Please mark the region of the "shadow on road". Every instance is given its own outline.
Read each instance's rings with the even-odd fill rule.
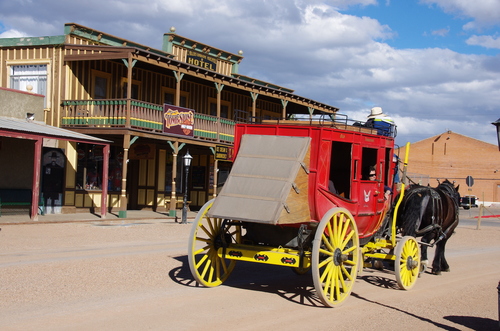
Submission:
[[[310,271],[303,275],[298,275],[290,269],[278,266],[240,262],[236,266],[229,278],[222,286],[227,286],[245,290],[258,291],[275,294],[287,300],[301,305],[325,308],[315,293],[311,273]],[[175,259],[182,263],[182,266],[172,269],[169,273],[170,278],[176,283],[186,286],[195,287],[200,286],[193,277],[190,271],[187,256],[180,256]]]
[[[368,283],[376,286],[382,288],[399,290],[399,287],[396,281],[391,279],[379,276],[365,275],[367,276],[362,276],[361,279]]]
[[[430,324],[434,325],[439,328],[445,330],[454,331],[458,331],[462,329],[460,329],[443,324],[414,314],[392,306],[374,301],[365,298],[355,293],[351,293],[352,296],[364,301],[377,305],[390,309],[394,310],[399,312],[413,317],[422,321],[428,322]]]
[[[443,318],[452,322],[474,330],[499,330],[499,322],[492,319],[486,318],[477,317],[469,316],[446,316]]]

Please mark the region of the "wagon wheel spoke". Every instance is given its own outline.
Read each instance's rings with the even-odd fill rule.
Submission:
[[[226,242],[231,238],[227,244],[232,243],[241,243],[241,227],[232,225],[224,226],[224,219],[207,217],[207,214],[213,204],[213,200],[206,203],[198,213],[193,225],[189,241],[188,254],[188,260],[191,272],[195,280],[202,285],[209,287],[217,286],[223,283],[233,271],[236,261],[223,258],[217,254],[218,249],[223,246],[221,237],[224,237]]]
[[[325,305],[332,307],[342,304],[346,298],[350,295],[357,274],[359,259],[359,239],[356,225],[352,216],[345,208],[334,208],[327,213],[318,225],[313,243],[312,262],[313,279],[316,291],[319,298]]]
[[[396,245],[395,252],[396,259],[395,264],[395,274],[398,285],[401,289],[408,290],[414,286],[416,282],[420,268],[420,251],[418,243],[414,237],[406,236]]]

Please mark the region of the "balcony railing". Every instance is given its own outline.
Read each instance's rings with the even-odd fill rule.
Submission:
[[[127,99],[102,99],[98,100],[62,100],[62,127],[71,129],[85,127],[102,128],[127,127],[152,132],[163,133],[163,105],[159,105],[135,100],[130,100],[130,111],[127,111]],[[194,138],[202,140],[208,140],[220,142],[233,142],[235,121],[227,119],[199,113],[195,113],[194,134]]]

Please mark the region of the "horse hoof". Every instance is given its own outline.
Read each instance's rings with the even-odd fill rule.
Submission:
[[[422,260],[421,263],[420,268],[420,272],[425,272],[427,270],[428,266],[428,260]]]
[[[445,272],[450,272],[450,269],[448,268],[441,271]]]
[[[441,271],[436,271],[434,272],[435,271],[431,272],[435,275],[441,275]]]
[[[422,260],[420,266],[419,277],[427,270],[428,264],[428,260]]]

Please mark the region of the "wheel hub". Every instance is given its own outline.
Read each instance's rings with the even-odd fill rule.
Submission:
[[[336,248],[334,252],[333,259],[335,265],[338,266],[342,263],[345,262],[346,258],[342,253],[340,249],[338,248]]]
[[[408,270],[412,270],[416,268],[418,265],[418,261],[414,260],[413,259],[410,255],[407,259],[406,267]]]
[[[221,233],[216,236],[215,235],[214,244],[214,248],[217,250],[222,247],[226,247],[225,248],[231,243],[231,235],[227,233],[223,232],[221,232]]]

